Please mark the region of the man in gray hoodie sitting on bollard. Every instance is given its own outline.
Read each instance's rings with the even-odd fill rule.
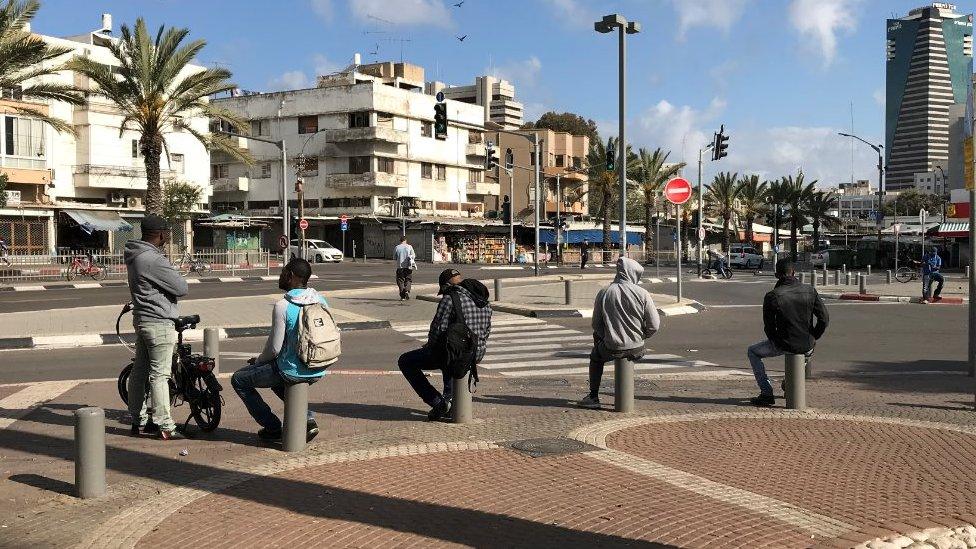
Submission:
[[[660,326],[660,318],[650,294],[639,285],[644,269],[638,262],[621,256],[616,263],[616,276],[613,282],[597,294],[594,305],[592,322],[594,345],[590,355],[589,374],[590,393],[578,405],[588,408],[600,408],[599,391],[605,363],[621,357],[636,361],[644,355],[644,341],[656,333]]]

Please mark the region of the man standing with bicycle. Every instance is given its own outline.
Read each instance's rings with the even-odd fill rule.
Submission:
[[[166,440],[185,438],[177,429],[170,412],[169,382],[172,375],[172,359],[177,341],[177,335],[174,322],[179,315],[177,300],[188,293],[188,284],[162,252],[161,248],[168,239],[170,228],[168,222],[160,216],[149,214],[141,222],[142,240],[128,240],[125,246],[124,257],[133,308],[133,324],[136,334],[136,347],[134,365],[128,381],[128,403],[133,435],[138,436],[141,430],[147,433],[159,428],[159,438]],[[148,416],[147,395],[147,378],[152,406],[152,418]]]
[[[923,292],[922,303],[930,303],[930,295],[933,301],[937,301],[941,300],[941,293],[944,283],[944,278],[941,272],[942,261],[937,249],[934,245],[923,259],[922,266]],[[933,295],[931,291],[932,281],[936,281],[938,284]]]

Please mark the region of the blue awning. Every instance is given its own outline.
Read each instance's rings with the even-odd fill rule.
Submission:
[[[74,220],[85,233],[90,235],[95,231],[133,231],[133,226],[121,218],[118,213],[110,211],[93,211],[71,210],[64,210],[64,213]]]
[[[563,241],[568,244],[577,244],[581,243],[586,239],[595,244],[603,244],[603,233],[602,229],[573,229],[575,230],[562,231]],[[551,244],[555,244],[555,231],[551,229],[540,229],[540,243]],[[627,236],[627,241],[628,245],[639,245],[642,241],[642,233],[632,231],[628,231]],[[620,239],[618,229],[611,231],[611,243],[619,244]]]

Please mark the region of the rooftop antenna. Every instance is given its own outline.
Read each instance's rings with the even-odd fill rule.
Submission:
[[[400,62],[403,63],[404,55],[403,56],[404,44],[406,42],[411,42],[412,40],[408,38],[404,38],[380,38],[377,40],[392,42],[399,42],[400,46]]]

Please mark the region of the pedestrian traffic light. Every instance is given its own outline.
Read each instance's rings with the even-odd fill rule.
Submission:
[[[505,195],[503,199],[502,210],[502,219],[503,223],[507,224],[511,223],[511,204],[509,196]]]
[[[447,115],[447,107],[446,103],[435,103],[434,110],[435,108],[434,123],[434,135],[436,139],[443,140],[447,139],[448,118]]]
[[[514,156],[513,152],[511,148],[506,148],[506,154],[505,169],[509,170],[513,169],[514,165]]]
[[[606,151],[606,171],[615,171],[615,161],[616,151],[612,145],[612,141],[608,140]]]
[[[497,152],[494,148],[494,144],[489,140],[486,144],[486,150],[485,169],[488,170],[492,169],[498,165],[498,161]]]
[[[724,123],[720,128],[719,132],[715,133],[713,147],[712,160],[718,160],[728,155],[727,151],[728,147],[729,136],[724,135]]]

